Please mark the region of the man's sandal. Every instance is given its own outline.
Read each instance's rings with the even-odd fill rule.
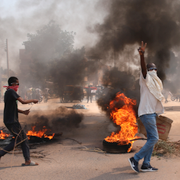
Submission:
[[[28,164],[23,163],[22,166],[37,166],[38,164],[33,161],[32,161]]]

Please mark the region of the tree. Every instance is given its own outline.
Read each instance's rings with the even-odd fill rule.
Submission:
[[[61,30],[61,29],[58,24],[57,25],[54,21],[50,21],[48,25],[46,25],[42,28],[39,31],[38,29],[36,34],[27,34],[28,40],[28,41],[23,42],[23,46],[24,45],[26,50],[31,52],[32,54],[33,59],[34,59],[40,62],[46,62],[50,61],[54,59],[59,59],[65,54],[63,53],[68,53],[72,51],[73,50],[74,38],[74,34],[76,33]]]
[[[75,50],[71,53],[61,58],[61,60],[56,60],[51,63],[50,77],[50,81],[53,82],[53,87],[52,87],[55,93],[56,94],[61,97],[63,92],[64,87],[67,85],[82,85],[84,81],[84,77],[86,70],[87,64],[85,58],[85,50],[84,48],[80,48],[82,49]]]
[[[63,31],[58,24],[56,24],[53,20],[46,25],[44,26],[34,34],[27,34],[28,40],[23,42],[23,44],[25,47],[25,51],[26,57],[25,55],[23,59],[21,59],[21,71],[20,76],[25,85],[28,83],[27,87],[28,86],[44,86],[45,82],[49,79],[50,65],[53,61],[58,60],[59,60],[65,55],[72,52],[73,51],[74,37],[75,33],[66,31]]]
[[[84,81],[84,76],[86,72],[87,63],[85,59],[85,49],[83,48],[75,50],[73,49],[74,39],[74,33],[72,32],[62,31],[60,27],[55,22],[51,22],[39,30],[38,30],[36,34],[28,34],[28,40],[23,43],[25,47],[25,56],[22,52],[23,57],[21,63],[21,82],[28,87],[30,86],[35,87],[39,87],[43,88],[47,87],[47,82],[50,82],[50,88],[57,96],[61,96],[64,88],[67,85],[82,85]]]

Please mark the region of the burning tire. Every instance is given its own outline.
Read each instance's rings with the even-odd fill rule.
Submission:
[[[108,153],[112,153],[116,154],[121,153],[127,153],[129,148],[131,147],[131,143],[130,143],[126,145],[117,145],[120,143],[116,142],[108,142],[105,140],[103,140],[103,150],[107,152]]]

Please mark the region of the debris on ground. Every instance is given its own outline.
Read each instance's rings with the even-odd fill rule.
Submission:
[[[180,156],[180,141],[175,142],[171,142],[167,141],[159,140],[154,147],[153,154],[155,156],[169,156],[173,155]]]
[[[88,109],[84,106],[86,105],[77,104],[75,105],[73,105],[73,109]]]

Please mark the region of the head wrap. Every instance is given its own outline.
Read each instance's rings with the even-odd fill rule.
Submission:
[[[2,86],[5,87],[8,91],[8,89],[12,89],[17,92],[19,87],[19,85],[15,85],[17,86]]]
[[[146,84],[151,93],[160,101],[163,101],[161,100],[165,97],[162,94],[163,87],[162,82],[158,76],[157,77],[157,73],[154,69],[153,71],[148,71],[147,73],[146,80]]]

